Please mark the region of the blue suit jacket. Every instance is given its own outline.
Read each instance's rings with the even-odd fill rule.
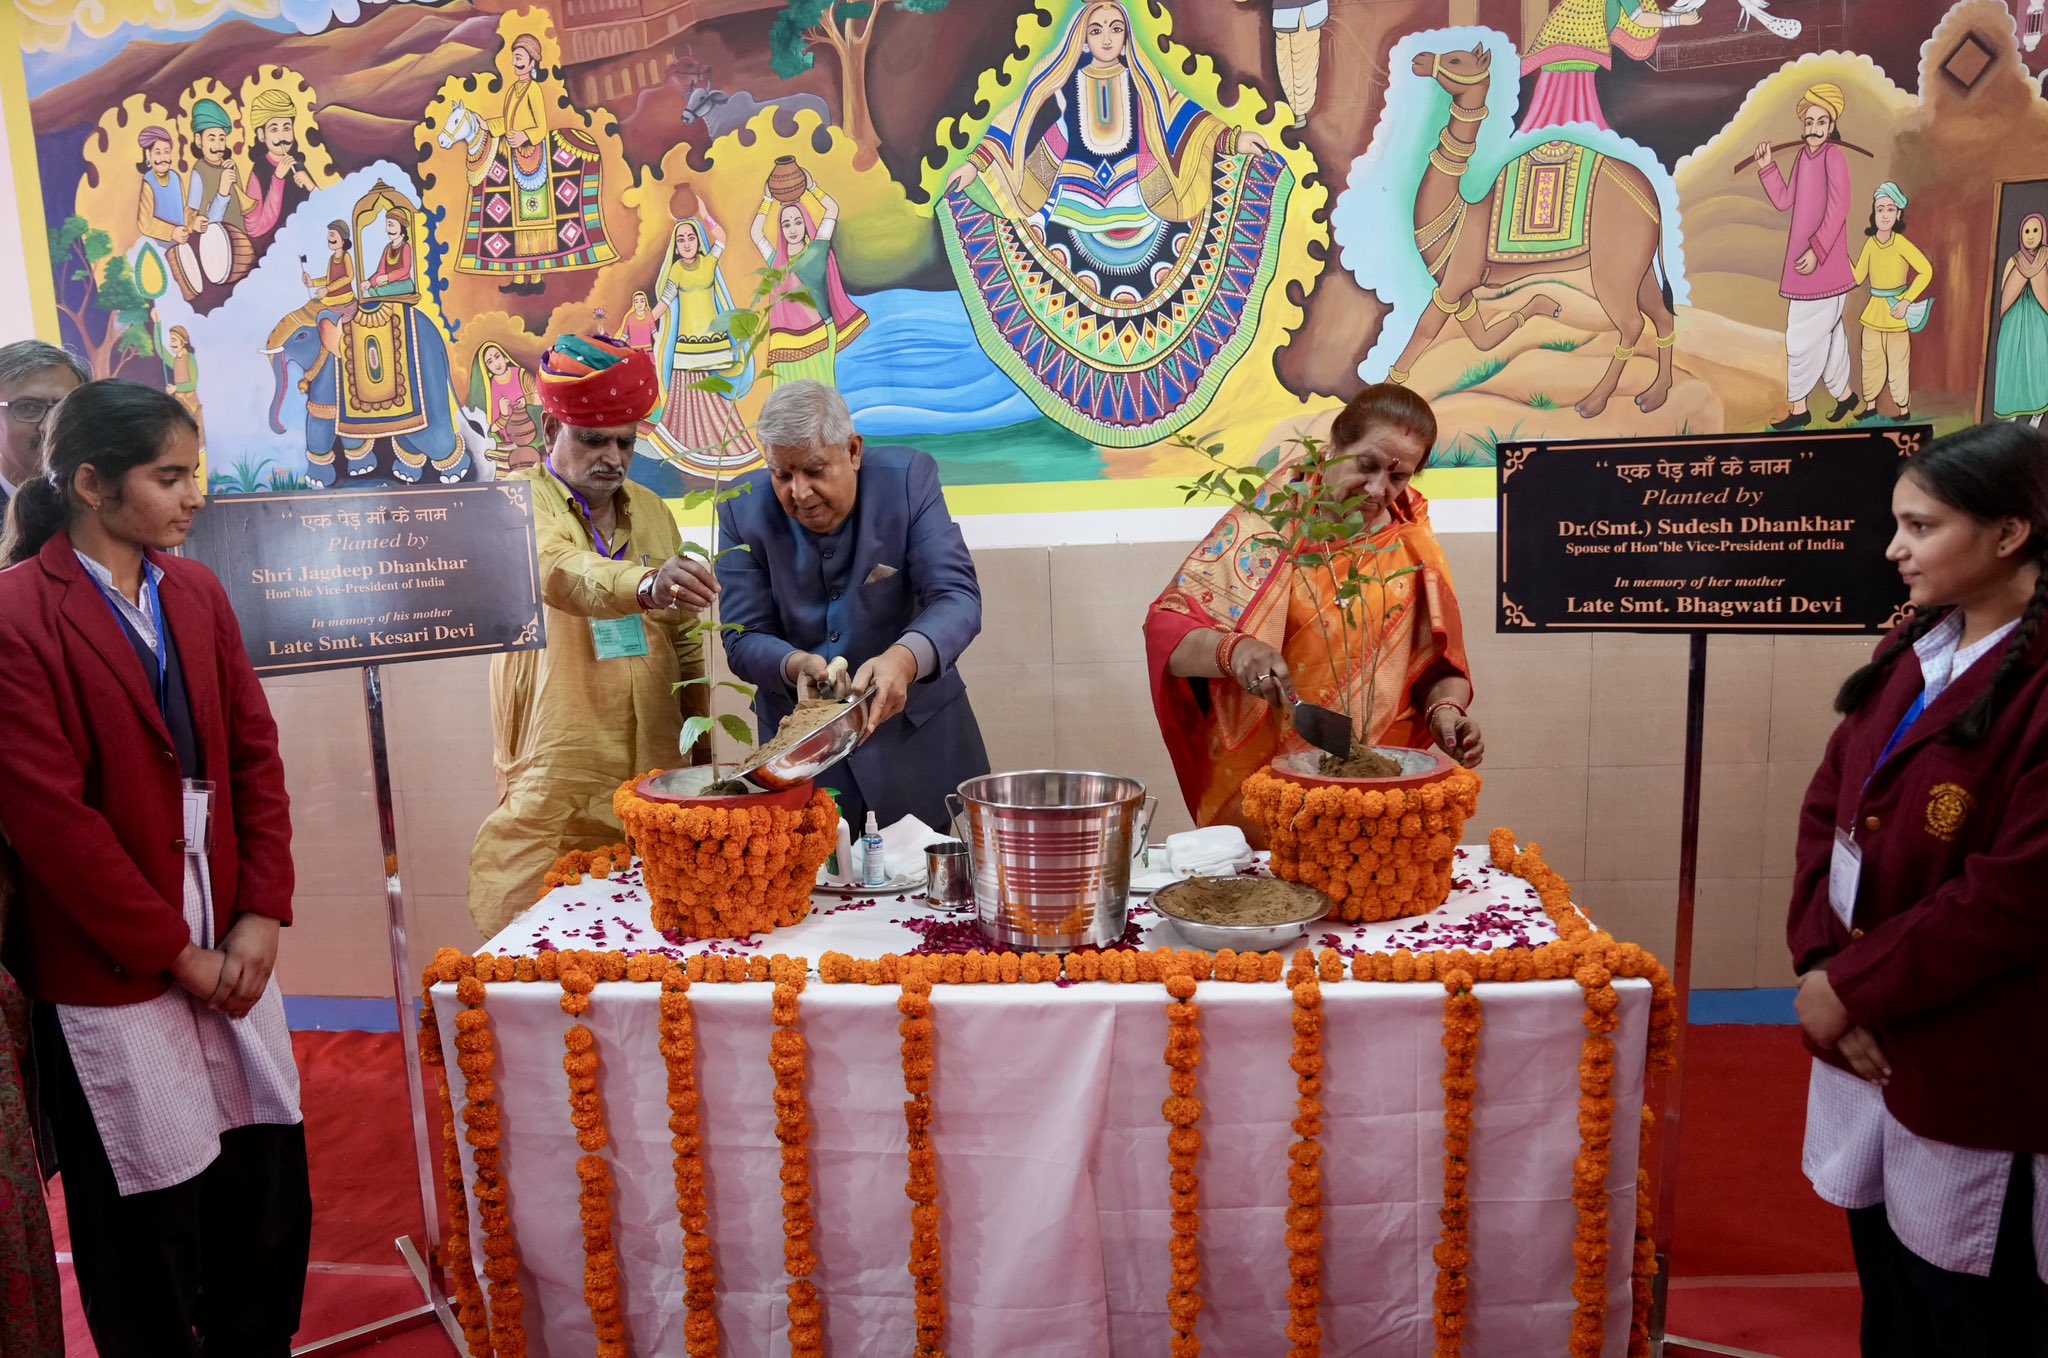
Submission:
[[[855,507],[842,527],[825,536],[807,531],[779,506],[765,469],[740,479],[744,492],[718,508],[722,548],[745,544],[747,551],[728,551],[717,564],[721,620],[744,630],[724,634],[733,672],[757,689],[754,710],[764,739],[794,707],[795,693],[783,678],[783,666],[793,649],[846,659],[853,671],[913,631],[929,642],[938,659],[934,671],[911,687],[905,709],[820,782],[857,796],[886,826],[907,813],[945,830],[944,794],[989,770],[987,755],[955,661],[981,629],[981,601],[973,561],[945,504],[934,459],[912,449],[867,447],[862,458]]]

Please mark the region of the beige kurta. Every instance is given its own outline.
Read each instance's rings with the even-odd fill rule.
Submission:
[[[702,684],[674,692],[676,681],[703,674],[702,638],[682,635],[693,615],[679,611],[640,612],[635,592],[644,574],[679,552],[680,533],[664,502],[646,487],[628,483],[610,547],[624,555],[611,561],[596,550],[590,525],[567,488],[542,465],[511,474],[533,485],[539,571],[546,608],[547,647],[499,656],[493,660],[491,691],[499,804],[481,825],[472,853],[469,890],[471,912],[482,933],[491,936],[538,897],[548,868],[561,853],[619,842],[623,832],[610,804],[617,786],[631,775],[684,762],[678,748],[683,715],[705,710],[709,695]],[[639,617],[647,641],[645,657],[596,660],[591,619]]]

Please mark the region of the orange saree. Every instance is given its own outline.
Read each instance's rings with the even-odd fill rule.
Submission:
[[[1394,506],[1391,524],[1354,545],[1335,573],[1284,561],[1264,519],[1242,508],[1227,514],[1189,558],[1146,614],[1145,637],[1155,711],[1189,810],[1198,825],[1245,824],[1238,796],[1243,780],[1276,757],[1308,749],[1279,709],[1228,681],[1180,678],[1168,673],[1168,660],[1185,636],[1199,629],[1237,630],[1273,646],[1285,657],[1303,700],[1362,716],[1371,689],[1371,724],[1357,733],[1366,743],[1422,748],[1432,743],[1417,701],[1435,680],[1452,673],[1471,679],[1457,603],[1446,561],[1429,525],[1426,500],[1411,489]],[[1336,585],[1351,572],[1379,576],[1385,585],[1367,585],[1362,600],[1362,625],[1354,621],[1348,649],[1339,638]],[[1360,633],[1373,641],[1361,648]]]

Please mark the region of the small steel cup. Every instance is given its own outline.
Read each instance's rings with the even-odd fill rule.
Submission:
[[[974,876],[968,846],[957,839],[933,843],[926,849],[928,877],[925,895],[928,904],[937,909],[949,911],[961,911],[974,909]]]

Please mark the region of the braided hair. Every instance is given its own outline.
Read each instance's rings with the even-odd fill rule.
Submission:
[[[2048,611],[2048,438],[2033,427],[2015,423],[1987,423],[1938,440],[1900,469],[1930,495],[1983,524],[2018,516],[2030,526],[2025,559],[2041,568],[2032,596],[2007,641],[1989,687],[1942,735],[1947,744],[1973,745],[1982,741],[2025,673],[2026,661]],[[1875,693],[1898,658],[1953,612],[1953,606],[1929,610],[1914,619],[1893,643],[1846,679],[1836,698],[1835,709],[1845,715],[1856,711]]]

